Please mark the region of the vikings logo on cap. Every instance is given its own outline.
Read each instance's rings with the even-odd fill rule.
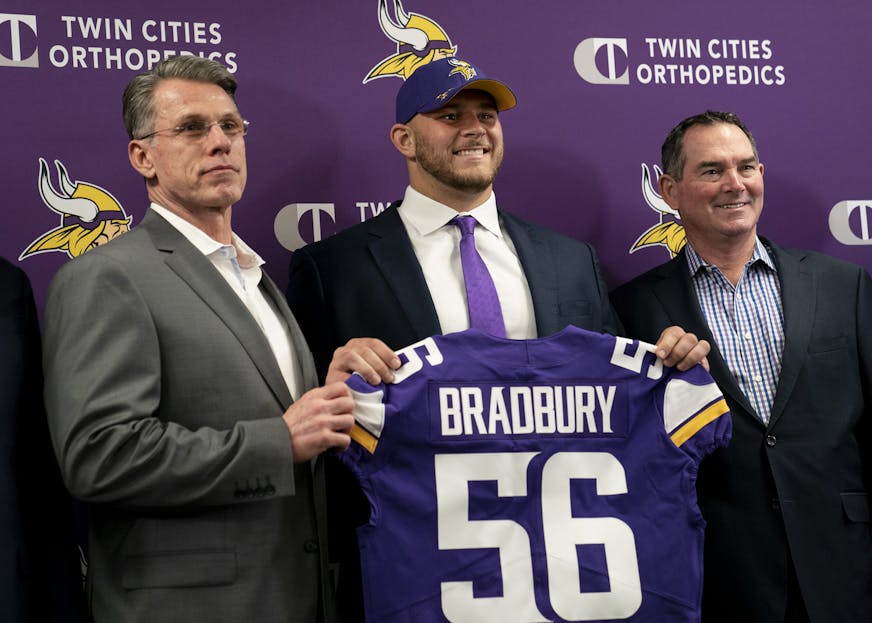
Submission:
[[[451,41],[446,32],[435,21],[420,14],[405,12],[400,0],[393,0],[395,19],[391,19],[387,9],[386,0],[379,0],[378,9],[378,17],[381,28],[386,36],[397,44],[396,53],[389,56],[373,67],[363,81],[364,84],[374,79],[389,76],[396,76],[405,80],[409,78],[416,69],[433,61],[455,56],[457,48]]]
[[[20,260],[31,255],[53,251],[66,252],[69,257],[76,257],[128,231],[130,227],[131,217],[127,216],[119,202],[111,193],[99,186],[81,181],[71,182],[66,169],[60,161],[55,160],[60,188],[60,193],[52,187],[47,163],[43,158],[39,158],[40,169],[38,179],[38,188],[43,201],[48,208],[61,216],[60,226],[49,231],[38,238],[19,256]]]
[[[474,89],[486,92],[492,96],[498,111],[508,110],[516,105],[516,97],[509,87],[499,80],[486,76],[482,70],[461,59],[453,57],[431,62],[421,67],[403,83],[398,91],[396,99],[396,123],[407,123],[417,114],[436,110],[444,106],[461,91],[467,89]]]
[[[659,222],[640,235],[628,251],[632,253],[643,248],[653,246],[662,246],[667,248],[671,257],[675,257],[687,242],[684,227],[676,221],[681,220],[678,212],[671,208],[654,189],[654,184],[647,165],[642,163],[642,195],[649,207],[659,215]],[[658,165],[654,165],[655,179],[659,179],[662,172]]]

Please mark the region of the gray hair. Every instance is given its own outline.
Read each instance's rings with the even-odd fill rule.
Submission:
[[[160,82],[167,79],[179,79],[219,85],[235,102],[236,80],[226,67],[211,59],[189,55],[180,55],[171,57],[154,66],[152,69],[133,78],[124,90],[122,101],[123,117],[126,130],[130,139],[147,134],[153,130],[154,114],[153,98],[155,89]]]
[[[676,180],[681,180],[686,162],[686,156],[683,151],[683,139],[687,130],[696,125],[705,125],[709,126],[721,123],[734,125],[740,129],[750,141],[755,158],[759,159],[756,143],[749,130],[734,113],[709,110],[703,113],[689,117],[678,124],[668,134],[661,148],[661,164],[664,172]]]

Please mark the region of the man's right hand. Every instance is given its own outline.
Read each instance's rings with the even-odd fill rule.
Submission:
[[[307,392],[294,402],[282,416],[289,431],[294,463],[300,463],[310,460],[329,448],[346,449],[350,443],[349,434],[354,423],[352,412],[354,404],[349,388],[343,382],[333,382]]]

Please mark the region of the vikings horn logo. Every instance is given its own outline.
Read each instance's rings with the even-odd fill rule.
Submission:
[[[372,69],[363,81],[364,84],[371,80],[388,76],[399,76],[405,80],[419,67],[433,61],[454,56],[457,48],[451,42],[446,32],[434,21],[424,16],[414,13],[406,13],[399,0],[393,0],[396,19],[392,20],[387,11],[386,0],[379,0],[378,15],[380,26],[385,35],[397,44],[397,51],[383,60]]]
[[[676,221],[681,219],[678,212],[671,208],[655,190],[647,165],[642,163],[642,194],[649,207],[659,215],[659,223],[646,230],[634,243],[629,250],[630,254],[642,248],[657,245],[667,247],[672,258],[684,247],[686,240],[684,228]],[[658,165],[654,165],[655,178],[659,179],[662,172]],[[668,220],[672,217],[677,220]]]
[[[64,251],[71,258],[76,257],[95,247],[104,243],[129,230],[132,217],[127,216],[117,199],[101,187],[81,181],[71,182],[64,166],[60,161],[55,160],[61,192],[55,191],[50,182],[48,166],[44,158],[39,158],[40,168],[38,180],[39,191],[43,201],[48,208],[62,217],[60,226],[46,233],[33,242],[20,256],[20,260],[31,255],[51,251]]]

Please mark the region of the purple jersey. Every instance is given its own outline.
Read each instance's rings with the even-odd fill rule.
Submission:
[[[695,480],[700,459],[728,443],[732,425],[724,398],[708,373],[699,366],[686,372],[663,367],[648,344],[570,327],[550,338],[522,341],[498,339],[473,330],[429,338],[399,351],[404,363],[393,384],[372,387],[356,374],[347,381],[355,397],[354,442],[339,458],[354,471],[371,505],[370,522],[358,529],[367,619],[373,622],[443,622],[634,621],[679,623],[699,620],[704,522],[696,505]]]

